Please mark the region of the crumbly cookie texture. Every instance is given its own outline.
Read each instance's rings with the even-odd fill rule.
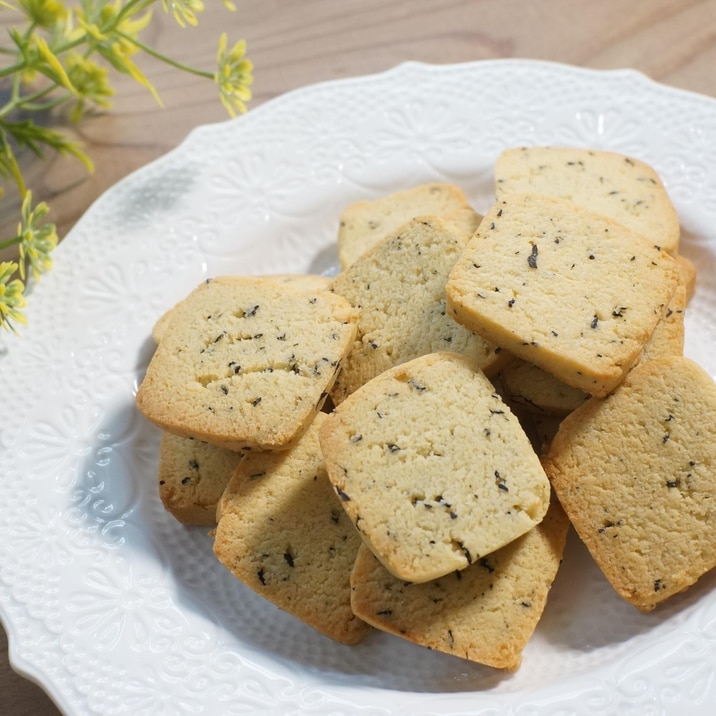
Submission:
[[[357,201],[346,207],[341,214],[337,239],[340,265],[344,270],[371,247],[415,217],[430,214],[440,216],[454,232],[465,240],[471,237],[480,222],[481,216],[473,210],[464,192],[453,184],[434,182],[399,191],[373,200]]]
[[[274,275],[265,275],[262,278],[280,283],[285,283],[291,285],[295,288],[312,291],[316,290],[329,289],[332,279],[328,276],[316,274],[276,274]],[[163,336],[168,329],[171,319],[174,314],[174,306],[163,314],[155,323],[152,329],[152,337],[155,343],[159,344]],[[226,280],[233,280],[242,281],[244,277],[226,277]]]
[[[215,525],[217,504],[233,473],[242,458],[242,454],[196,440],[181,437],[164,432],[161,437],[158,473],[159,496],[166,510],[183,524],[211,526]]]
[[[355,339],[357,313],[345,299],[328,291],[306,291],[261,278],[218,278],[200,284],[175,310],[175,314],[148,367],[137,395],[137,406],[146,418],[168,432],[239,451],[247,449],[286,449],[304,432],[327,396],[342,361]]]
[[[682,274],[682,276],[686,291],[686,306],[690,302],[696,290],[697,274],[697,270],[696,266],[692,260],[682,254],[679,254],[674,257],[678,264]]]
[[[518,405],[527,410],[558,416],[565,416],[587,400],[590,396],[582,390],[571,387],[550,373],[535,365],[519,358],[514,358],[500,371],[500,381],[503,386],[510,405]]]
[[[423,646],[499,669],[516,670],[521,664],[522,654],[542,615],[563,554],[569,523],[560,506],[556,502],[550,508],[543,521],[520,538],[467,568],[423,584],[408,583],[391,575],[365,545],[359,552],[351,578],[353,611],[376,628]]]
[[[511,353],[550,372],[565,383],[593,395],[605,395],[616,387],[636,362],[681,279],[676,260],[623,225],[564,200],[537,194],[514,194],[495,204],[451,271],[446,288],[448,311],[458,322]]]
[[[329,476],[345,510],[372,551],[394,576],[412,582],[424,582],[471,565],[528,531],[542,520],[550,500],[549,482],[521,426],[484,375],[467,357],[444,352],[429,354],[386,371],[363,386],[337,407],[325,422],[319,436]]]
[[[214,550],[221,563],[252,590],[327,636],[342,643],[357,644],[371,631],[369,626],[354,615],[350,603],[350,576],[361,540],[341,506],[327,477],[316,433],[327,416],[321,412],[296,445],[285,453],[251,453],[245,457],[232,478],[219,504]]]
[[[657,172],[645,162],[619,153],[575,148],[549,147],[527,147],[504,150],[495,163],[495,188],[498,201],[516,193],[535,192],[570,200],[578,205],[609,217],[630,228],[669,253],[677,253],[681,229],[675,209]]]
[[[356,340],[331,391],[331,396],[337,405],[361,385],[388,368],[427,353],[446,350],[474,357],[484,371],[492,374],[502,362],[499,349],[456,322],[446,311],[445,284],[450,271],[466,244],[465,238],[458,235],[439,217],[427,215],[413,219],[363,255],[335,278],[332,288],[335,293],[341,295],[360,311]]]
[[[645,612],[696,582],[701,575],[716,566],[716,534],[713,527],[716,484],[716,386],[709,374],[688,358],[678,356],[653,359],[640,364],[608,398],[590,400],[563,420],[543,463],[557,495],[573,526],[616,591],[626,600]]]
[[[581,390],[569,386],[545,370],[518,358],[513,358],[500,371],[499,377],[511,405],[519,405],[527,410],[559,416],[567,415],[591,396]],[[665,309],[662,318],[658,323],[644,347],[639,362],[658,357],[682,355],[684,346],[684,316],[686,305],[686,287],[681,282]]]

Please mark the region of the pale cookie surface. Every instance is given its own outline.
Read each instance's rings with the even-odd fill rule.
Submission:
[[[525,360],[543,368],[567,384],[594,395],[604,395],[613,389],[635,363],[681,279],[675,259],[622,225],[563,200],[535,194],[515,194],[497,203],[488,213],[451,272],[446,288],[449,313],[471,330]]]
[[[392,369],[371,380],[335,409],[321,428],[320,442],[330,478],[346,510],[372,551],[395,577],[420,583],[468,566],[528,531],[543,518],[549,504],[550,490],[548,480],[520,424],[495,391],[488,379],[465,357],[448,353],[432,353]]]
[[[350,604],[350,575],[361,540],[342,508],[328,480],[318,444],[317,432],[326,415],[321,412],[294,448],[285,453],[252,453],[245,458],[232,478],[220,502],[214,548],[216,556],[237,578],[257,593],[327,636],[346,644],[359,643],[371,628],[353,614]]]
[[[430,214],[440,216],[456,234],[466,240],[475,232],[481,218],[472,208],[466,196],[459,187],[445,183],[431,183],[403,190],[377,199],[355,202],[344,209],[340,219],[338,235],[338,250],[341,267],[345,269],[371,247],[415,217]]]
[[[296,288],[303,289],[311,291],[315,290],[328,289],[332,281],[330,277],[317,274],[278,274],[264,276],[260,277],[269,280],[289,284]],[[152,339],[158,344],[168,329],[174,310],[175,306],[163,313],[152,328]],[[242,281],[243,277],[235,277],[237,281]],[[231,276],[226,278],[231,281]]]
[[[150,362],[137,396],[137,406],[149,420],[165,430],[184,437],[192,437],[233,450],[286,448],[305,430],[325,399],[341,362],[355,339],[357,313],[343,298],[327,291],[304,291],[263,279],[246,277],[240,280],[234,277],[214,279],[202,284],[176,307],[176,314]]]
[[[644,236],[650,242],[670,253],[676,253],[679,244],[680,228],[675,209],[657,172],[643,161],[618,153],[577,148],[545,147],[527,147],[504,150],[495,163],[495,188],[498,201],[514,193],[537,192],[570,200],[583,207],[612,218]]]
[[[500,669],[515,670],[521,663],[523,651],[543,614],[549,591],[559,568],[570,523],[556,502],[550,508],[543,522],[513,542],[465,569],[423,584],[410,584],[391,575],[365,546],[361,548],[351,577],[353,609],[357,615],[377,628],[423,646]]]
[[[218,502],[234,471],[242,458],[242,454],[196,440],[181,437],[164,432],[161,439],[158,473],[159,495],[163,505],[176,519],[184,524],[212,526],[216,523],[216,510]]]
[[[332,289],[360,310],[356,340],[330,393],[336,405],[361,385],[388,368],[427,353],[443,350],[464,354],[476,359],[480,367],[487,372],[494,371],[502,359],[496,347],[454,321],[446,312],[445,284],[450,271],[465,245],[465,240],[453,232],[442,219],[434,216],[424,216],[410,221],[364,255],[335,279]]]
[[[568,385],[551,374],[535,365],[518,358],[514,358],[500,371],[500,379],[510,403],[519,405],[530,411],[535,411],[552,415],[562,416],[566,415],[587,400],[590,396],[583,391]]]
[[[643,612],[694,583],[702,574],[716,566],[716,532],[713,527],[716,502],[716,388],[710,376],[689,358],[677,357],[653,359],[638,365],[608,399],[591,399],[563,421],[543,462],[557,495],[573,526],[616,591]]]

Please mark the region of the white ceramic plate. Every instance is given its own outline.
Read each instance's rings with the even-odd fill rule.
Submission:
[[[716,575],[710,575],[651,615],[642,615],[615,596],[577,540],[571,540],[543,619],[526,650],[522,668],[511,676],[376,633],[358,648],[336,645],[242,587],[214,558],[207,530],[180,527],[160,506],[155,483],[158,432],[135,412],[134,395],[152,350],[150,329],[160,314],[207,276],[225,273],[320,272],[336,268],[335,238],[339,213],[346,204],[431,180],[459,183],[481,211],[492,202],[492,164],[503,147],[534,144],[575,145],[627,152],[651,163],[663,177],[683,222],[683,252],[698,263],[700,283],[687,315],[687,353],[716,376],[716,100],[663,87],[632,71],[599,72],[543,63],[506,60],[451,66],[402,65],[384,74],[309,87],[274,100],[238,120],[196,129],[178,149],[122,181],[93,205],[56,252],[56,266],[33,291],[24,337],[0,345],[3,402],[0,412],[0,614],[9,633],[13,666],[40,683],[67,714],[363,714],[575,714],[712,714],[716,703]]]

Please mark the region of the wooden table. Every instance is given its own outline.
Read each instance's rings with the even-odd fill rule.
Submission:
[[[213,70],[219,33],[226,31],[231,42],[245,37],[249,55],[255,65],[254,107],[286,91],[315,82],[382,71],[408,59],[440,64],[505,57],[543,59],[602,69],[632,67],[661,82],[716,97],[716,0],[479,0],[241,0],[234,0],[239,12],[230,15],[217,0],[208,0],[198,28],[181,29],[157,7],[155,19],[144,35],[147,43],[188,64]],[[24,156],[23,167],[37,198],[47,200],[61,236],[65,235],[94,199],[122,177],[175,147],[196,126],[227,118],[215,94],[213,84],[149,61],[142,65],[164,99],[164,108],[159,108],[145,90],[126,78],[116,77],[113,82],[117,93],[112,112],[89,117],[75,130],[97,166],[91,177],[71,158],[41,162]],[[14,673],[9,665],[5,635],[0,628],[0,713],[16,716],[52,716],[57,710],[41,689]],[[0,204],[0,228],[5,236],[17,223],[17,205],[9,195]],[[3,9],[0,24],[8,25],[12,15]]]

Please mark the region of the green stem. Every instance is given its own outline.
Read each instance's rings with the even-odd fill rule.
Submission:
[[[154,50],[140,41],[118,30],[114,30],[116,34],[134,45],[140,49],[145,53],[166,64],[180,70],[203,78],[210,79],[214,79],[214,74],[209,72],[200,70],[176,61]]]
[[[0,251],[11,246],[21,243],[22,237],[18,236],[8,240],[0,241]]]

